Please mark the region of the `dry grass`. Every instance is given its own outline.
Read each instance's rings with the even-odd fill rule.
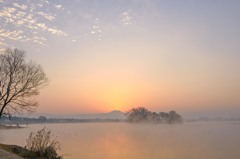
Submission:
[[[58,141],[54,140],[51,139],[51,131],[47,130],[44,128],[35,133],[34,132],[30,133],[28,140],[27,138],[27,143],[26,147],[31,153],[27,154],[30,155],[27,157],[35,158],[54,159],[62,159],[62,157],[57,154],[57,152],[60,148],[60,145]]]
[[[21,159],[25,158],[38,159],[62,159],[62,157],[57,154],[57,150],[61,149],[60,148],[60,145],[58,141],[54,140],[51,139],[51,131],[49,131],[44,128],[40,130],[34,133],[35,132],[30,133],[28,140],[27,138],[27,143],[26,148],[14,145],[10,145],[0,144],[0,159]]]

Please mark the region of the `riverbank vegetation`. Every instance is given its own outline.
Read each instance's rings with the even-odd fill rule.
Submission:
[[[44,128],[36,132],[31,132],[28,139],[26,140],[27,142],[25,147],[24,148],[20,146],[14,145],[12,145],[0,144],[0,149],[2,149],[6,151],[17,155],[23,158],[28,159],[63,159],[62,156],[58,155],[57,151],[60,150],[60,146],[59,142],[53,139],[52,140],[51,131],[47,130]]]

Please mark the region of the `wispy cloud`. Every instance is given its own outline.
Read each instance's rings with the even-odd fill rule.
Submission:
[[[26,10],[28,7],[25,5],[21,5],[17,3],[13,3],[13,6],[17,8],[19,8],[23,10]]]
[[[4,39],[4,38],[8,38],[12,40],[18,40],[22,38],[23,36],[22,35],[23,31],[19,30],[12,31],[6,30],[1,30],[0,35],[0,37]]]
[[[103,32],[101,22],[99,19],[100,18],[95,18],[94,22],[92,23],[94,23],[91,27],[91,34],[92,34],[96,35],[98,40],[102,40],[102,34]]]
[[[55,17],[50,15],[43,12],[37,12],[37,14],[45,18],[46,18],[46,19],[51,21],[55,19]]]
[[[48,28],[47,27],[44,23],[37,23],[36,25],[44,31]]]
[[[101,26],[99,25],[93,25],[91,29],[91,33],[94,34],[101,34],[102,32]]]
[[[54,24],[54,20],[58,17],[56,14],[51,13],[51,10],[45,10],[46,5],[53,5],[50,7],[59,9],[63,7],[60,5],[54,5],[53,3],[49,3],[49,1],[41,1],[37,3],[26,4],[18,2],[9,2],[2,0],[0,0],[1,5],[0,8],[0,19],[1,23],[0,28],[0,47],[4,47],[8,46],[6,39],[11,40],[23,42],[32,42],[36,43],[40,45],[45,45],[47,38],[44,36],[48,35],[45,33],[50,33],[50,35],[59,36],[67,36],[67,33],[60,29]]]
[[[57,9],[62,9],[64,7],[61,5],[55,5],[53,6]]]
[[[43,8],[43,4],[37,4],[37,6],[41,8],[42,6]]]
[[[132,23],[132,19],[133,19],[129,12],[124,12],[120,14],[120,18],[122,23],[126,26],[131,24]]]
[[[67,36],[67,33],[64,32],[56,28],[48,28],[48,31],[53,34],[61,36]]]

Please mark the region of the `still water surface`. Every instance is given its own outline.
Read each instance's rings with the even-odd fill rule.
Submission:
[[[175,125],[140,125],[121,123],[86,123],[64,124],[38,124],[30,125],[26,128],[22,129],[0,130],[0,142],[7,144],[15,144],[24,146],[29,133],[33,131],[41,130],[44,126],[48,129],[52,131],[52,135],[61,143],[61,149],[60,153],[64,156],[64,159],[191,159],[240,159],[240,153],[239,149],[240,145],[240,123],[222,122],[197,122],[193,123],[187,123]]]

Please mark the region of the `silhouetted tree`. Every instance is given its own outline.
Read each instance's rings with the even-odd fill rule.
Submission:
[[[160,121],[163,123],[169,123],[169,114],[165,112],[161,112],[159,113]]]
[[[169,114],[169,122],[172,123],[181,123],[182,121],[182,117],[174,111],[170,111]]]
[[[30,112],[34,111],[37,104],[37,102],[31,99],[31,97],[39,94],[39,89],[47,84],[48,80],[41,66],[32,62],[25,62],[25,52],[21,50],[15,49],[6,49],[4,53],[0,55],[0,116],[5,115],[10,116],[12,112],[20,112],[24,110]]]
[[[128,121],[131,122],[140,122],[147,121],[148,117],[150,113],[146,108],[142,107],[137,107],[139,108],[133,108],[126,113],[126,114],[128,117]]]
[[[151,119],[150,120],[155,123],[161,122],[160,121],[160,117],[156,112],[152,112],[151,115]]]
[[[181,123],[182,121],[182,117],[174,111],[170,111],[169,113],[163,112],[158,113],[149,111],[145,108],[143,107],[139,107],[137,108],[133,108],[126,113],[127,117],[127,120],[132,123],[146,122],[155,123]]]

